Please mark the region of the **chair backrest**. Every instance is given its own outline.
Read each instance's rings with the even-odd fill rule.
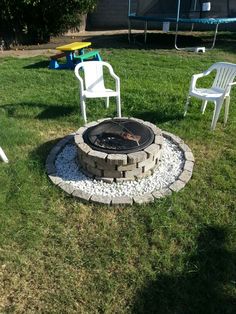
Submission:
[[[212,87],[218,87],[216,88],[226,89],[226,88],[228,84],[233,82],[236,75],[236,64],[229,63],[223,62],[219,62],[214,64],[213,64],[211,68],[209,69],[215,70],[217,71],[215,79],[213,83]]]
[[[103,62],[101,61],[87,61],[82,63],[82,67],[84,71],[84,74],[85,88],[87,90],[95,91],[99,90],[104,89],[103,67]]]

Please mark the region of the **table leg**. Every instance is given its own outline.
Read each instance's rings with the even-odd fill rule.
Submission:
[[[74,52],[66,52],[66,63],[65,67],[71,69],[73,69],[75,65],[74,62]]]
[[[79,55],[83,55],[85,53],[84,50],[85,49],[80,49],[79,51]]]

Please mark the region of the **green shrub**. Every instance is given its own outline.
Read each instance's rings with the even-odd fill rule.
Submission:
[[[61,34],[71,28],[78,28],[81,15],[93,10],[96,4],[97,0],[72,0],[68,1],[58,0],[2,0],[0,3],[0,35],[8,44],[13,43],[38,43],[47,42],[52,34],[53,36]]]

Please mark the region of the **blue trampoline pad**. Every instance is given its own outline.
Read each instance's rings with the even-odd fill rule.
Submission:
[[[179,22],[186,23],[192,23],[209,24],[220,24],[231,23],[236,22],[236,17],[232,18],[189,18],[191,19],[181,18],[180,17]]]
[[[176,23],[177,21],[181,23],[190,23],[209,24],[221,24],[232,23],[236,22],[236,17],[226,18],[179,18],[179,20],[178,21],[176,17],[162,17],[164,18],[157,16],[137,16],[134,14],[130,14],[129,17],[131,19],[147,21],[166,22],[172,22]]]

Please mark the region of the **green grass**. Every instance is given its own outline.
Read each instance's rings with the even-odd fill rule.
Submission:
[[[20,59],[0,58],[0,144],[10,160],[9,164],[0,164],[0,313],[160,313],[181,314],[236,313],[236,215],[235,211],[236,179],[236,90],[232,90],[231,106],[227,128],[223,127],[223,111],[214,133],[209,131],[213,107],[208,105],[205,115],[201,115],[199,102],[194,100],[185,119],[182,114],[192,74],[201,72],[217,61],[236,62],[235,45],[232,38],[232,47],[228,44],[205,54],[180,53],[173,50],[155,49],[123,49],[107,48],[99,49],[103,58],[112,64],[121,81],[122,110],[124,116],[134,116],[150,121],[165,130],[180,136],[192,149],[196,162],[192,179],[182,191],[150,205],[112,208],[90,204],[83,204],[67,195],[50,183],[45,172],[44,163],[50,150],[60,138],[79,128],[83,123],[79,111],[78,85],[72,71],[53,71],[47,69],[48,59],[41,57]],[[89,121],[115,115],[115,102],[107,110],[100,100],[87,102],[87,113]]]

